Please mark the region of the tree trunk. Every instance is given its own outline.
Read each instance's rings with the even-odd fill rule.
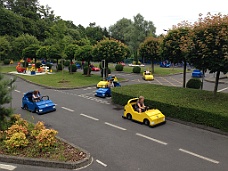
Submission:
[[[204,67],[202,71],[203,73],[201,86],[201,90],[203,90],[204,78],[205,74],[205,70]]]
[[[218,88],[218,85],[219,81],[220,71],[217,71],[215,81],[214,94],[215,97],[217,92]]]
[[[88,67],[87,72],[87,76],[90,76],[90,71],[89,73],[90,69],[90,61],[88,61]]]
[[[72,59],[70,59],[70,74],[72,74]]]
[[[183,88],[187,87],[186,86],[186,69],[187,63],[188,62],[184,61],[184,65],[183,76]]]
[[[151,59],[151,64],[152,70],[152,74],[154,74],[154,61],[155,60]]]
[[[105,78],[109,77],[108,76],[108,63],[109,62],[105,61],[105,70],[104,68],[105,74]]]

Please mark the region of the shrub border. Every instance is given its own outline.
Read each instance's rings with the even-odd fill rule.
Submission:
[[[73,169],[78,169],[89,165],[92,163],[93,159],[89,152],[67,141],[66,140],[59,137],[56,137],[60,140],[70,145],[75,148],[76,148],[80,151],[84,152],[86,155],[86,157],[78,161],[74,162],[67,162],[53,161],[49,160],[32,158],[22,157],[13,156],[5,155],[0,155],[0,161],[2,162],[18,164],[27,165],[37,166],[46,167],[56,168]]]

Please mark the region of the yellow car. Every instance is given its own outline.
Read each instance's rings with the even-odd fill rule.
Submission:
[[[154,78],[151,72],[152,71],[144,71],[143,74],[143,79],[147,81],[148,80],[154,80]]]
[[[97,88],[107,88],[109,83],[109,82],[107,81],[112,80],[114,84],[115,83],[119,84],[118,80],[116,76],[113,76],[109,75],[105,81],[101,81],[97,84]]]
[[[123,118],[125,118],[129,120],[134,120],[143,123],[148,126],[153,126],[157,125],[161,123],[165,123],[166,121],[165,116],[157,109],[149,109],[144,112],[139,113],[135,108],[136,104],[138,100],[138,98],[133,98],[132,100],[131,98],[125,106],[124,109],[124,113]]]

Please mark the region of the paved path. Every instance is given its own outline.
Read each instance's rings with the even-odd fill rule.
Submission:
[[[202,170],[213,171],[211,170],[227,171],[228,165],[227,161],[228,155],[228,137],[213,133],[203,130],[168,121],[167,124],[152,128],[147,127],[143,125],[126,120],[121,118],[123,111],[117,109],[110,103],[111,99],[105,99],[95,98],[93,95],[95,88],[89,88],[70,90],[54,90],[37,87],[39,86],[26,83],[19,78],[16,82],[16,89],[13,93],[13,106],[16,110],[16,113],[21,113],[24,118],[34,122],[40,120],[45,122],[47,126],[58,130],[59,136],[85,149],[91,153],[93,157],[93,163],[86,168],[81,169],[87,171],[104,171],[102,170],[114,171],[118,170],[123,171],[145,171],[152,170],[165,171],[169,170],[182,171]],[[52,100],[57,104],[57,111],[43,115],[39,115],[25,111],[21,109],[21,100],[23,93],[35,89],[39,89],[43,95],[49,95]],[[24,171],[35,170],[40,171],[45,169],[39,167],[16,165],[11,165],[17,167],[13,170],[20,171]],[[44,168],[51,171],[56,169]],[[0,170],[6,170],[1,167]]]

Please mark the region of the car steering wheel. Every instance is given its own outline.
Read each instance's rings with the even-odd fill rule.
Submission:
[[[43,100],[43,98],[47,98],[47,100],[49,100],[49,96],[45,95],[47,96],[42,96],[40,100]]]

